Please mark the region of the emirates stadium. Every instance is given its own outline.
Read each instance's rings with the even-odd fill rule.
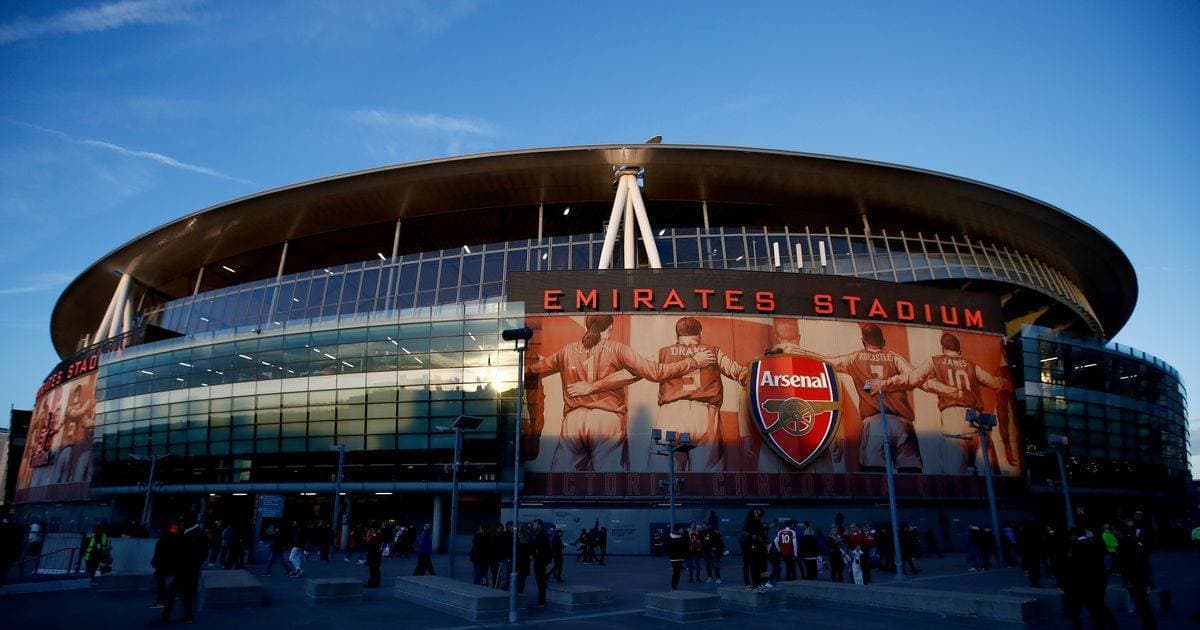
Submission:
[[[1104,519],[1141,510],[1161,530],[1188,510],[1187,394],[1178,371],[1150,354],[1112,342],[1134,311],[1139,288],[1131,261],[1107,235],[1059,208],[1001,187],[922,169],[840,157],[750,148],[637,144],[521,150],[429,160],[333,176],[243,197],[195,212],[133,238],[84,269],[62,293],[50,318],[51,339],[61,359],[38,391],[14,497],[24,518],[45,520],[53,531],[82,531],[96,521],[157,523],[185,511],[254,525],[279,517],[321,526],[397,520],[433,523],[440,545],[448,538],[455,493],[459,536],[511,517],[516,484],[522,521],[538,517],[570,527],[605,525],[612,553],[645,553],[673,505],[678,520],[740,521],[748,506],[817,523],[886,519],[889,457],[900,514],[911,523],[986,522],[989,482],[1003,516],[1061,519],[1069,499],[1074,514]],[[532,330],[528,340],[504,341],[503,330]]]

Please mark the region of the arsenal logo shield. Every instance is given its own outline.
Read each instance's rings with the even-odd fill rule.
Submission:
[[[798,467],[804,467],[816,458],[831,441],[836,430],[841,408],[841,399],[834,367],[817,358],[793,355],[772,355],[760,359],[751,365],[748,385],[751,409],[751,414],[768,444],[783,458]]]

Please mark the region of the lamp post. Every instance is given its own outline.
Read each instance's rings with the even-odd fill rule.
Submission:
[[[518,578],[516,562],[517,558],[519,519],[519,498],[521,470],[521,457],[522,421],[524,402],[524,356],[534,332],[526,326],[521,328],[509,329],[502,331],[502,340],[514,342],[514,349],[518,354],[518,372],[516,397],[517,411],[514,434],[513,491],[512,505],[513,509],[513,526],[511,546],[511,565],[509,591],[509,623],[518,622],[517,599],[517,590]]]
[[[899,582],[904,580],[900,538],[898,527],[898,516],[894,485],[893,463],[890,434],[885,406],[885,399],[882,384],[878,381],[873,381],[866,384],[863,388],[867,393],[871,393],[871,383],[879,385],[877,393],[879,413],[881,417],[884,451],[885,467],[887,482],[891,525],[893,541],[894,561],[896,568],[894,579]]]
[[[455,437],[454,448],[454,459],[452,467],[452,488],[450,533],[448,542],[449,564],[448,576],[454,578],[455,554],[455,538],[458,522],[459,484],[459,471],[462,466],[461,459],[461,453],[463,440],[462,432],[466,430],[474,430],[483,422],[482,418],[471,416],[461,415],[448,427],[437,427],[440,432],[453,432]]]
[[[149,527],[151,517],[152,505],[152,494],[155,487],[155,479],[156,465],[159,460],[169,457],[171,453],[164,453],[160,455],[155,455],[153,449],[153,442],[151,440],[148,446],[148,455],[134,454],[129,455],[135,460],[150,462],[148,474],[148,479],[145,483],[146,492],[144,502],[141,524]]]
[[[341,489],[343,478],[344,461],[346,450],[345,444],[339,444],[330,446],[330,450],[338,452],[338,459],[337,472],[334,478],[333,505],[333,515],[331,525],[331,531],[336,535],[341,529],[340,517]],[[341,544],[337,546],[339,550],[344,549],[347,542],[347,532],[342,531]]]
[[[1060,434],[1049,434],[1046,441],[1051,448],[1047,451],[1028,451],[1027,454],[1037,456],[1053,454],[1056,458],[1062,489],[1068,530],[1073,529],[1075,525],[1073,509],[1070,496],[1069,484],[1065,468],[1064,453],[1068,445],[1068,437]]]
[[[972,409],[968,409],[966,416],[969,424],[977,430],[980,441],[980,449],[982,453],[993,533],[997,554],[1003,548],[998,519],[989,453],[990,440],[989,435],[990,429],[998,424],[995,414],[984,414]]]
[[[697,446],[690,442],[690,434],[673,431],[665,431],[665,440],[663,430],[655,427],[652,431],[652,438],[655,444],[663,448],[655,452],[656,455],[667,456],[669,465],[668,494],[668,501],[670,513],[670,533],[675,532],[675,453],[688,453]]]

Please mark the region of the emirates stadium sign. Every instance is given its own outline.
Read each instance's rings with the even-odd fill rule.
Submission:
[[[780,457],[794,465],[803,468],[818,457],[831,442],[836,431],[841,410],[841,395],[833,366],[818,358],[788,354],[781,354],[761,358],[750,366],[748,383],[751,415],[767,443]]]

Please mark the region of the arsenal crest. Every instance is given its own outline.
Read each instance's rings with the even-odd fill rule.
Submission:
[[[841,405],[840,394],[834,367],[818,358],[786,354],[763,357],[751,365],[748,386],[752,416],[768,444],[783,458],[798,467],[804,467],[816,458],[832,440],[839,420]]]

